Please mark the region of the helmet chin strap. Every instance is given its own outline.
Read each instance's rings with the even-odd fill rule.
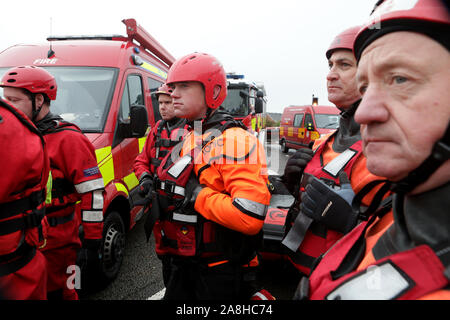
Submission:
[[[393,182],[391,188],[394,192],[399,193],[405,194],[411,191],[419,185],[423,183],[445,162],[450,159],[450,122],[447,127],[446,131],[443,137],[434,144],[432,151],[429,157],[417,168],[409,173],[407,177],[397,182]]]
[[[206,111],[205,119],[208,119],[211,115],[213,111],[214,110],[208,107]]]
[[[36,108],[36,102],[35,100],[36,94],[32,94],[31,101],[32,99],[32,119],[31,119],[33,123],[35,123],[38,116],[43,106],[43,104],[38,108]]]

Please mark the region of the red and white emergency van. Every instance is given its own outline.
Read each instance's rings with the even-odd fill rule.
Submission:
[[[23,65],[33,65],[45,68],[56,78],[58,87],[57,98],[51,105],[51,112],[60,115],[66,120],[74,123],[79,126],[95,147],[98,164],[105,184],[104,213],[104,233],[103,256],[101,277],[104,282],[108,282],[116,277],[120,268],[124,253],[126,232],[134,226],[141,216],[141,207],[133,207],[133,191],[138,185],[138,180],[133,171],[133,162],[143,147],[149,130],[160,118],[157,98],[153,94],[166,80],[169,67],[176,59],[165,49],[132,18],[121,21],[125,24],[127,36],[118,35],[100,36],[72,36],[47,38],[48,42],[34,45],[16,45],[8,48],[0,53],[0,77],[11,67]]]
[[[288,153],[289,149],[298,149],[312,146],[315,140],[319,138],[322,135],[332,132],[338,128],[339,124],[339,116],[340,110],[333,106],[317,105],[317,98],[313,98],[313,105],[293,106],[289,106],[284,108],[280,122],[279,141],[281,148],[284,153]]]

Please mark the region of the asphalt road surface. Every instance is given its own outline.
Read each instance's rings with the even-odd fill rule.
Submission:
[[[84,300],[160,300],[164,292],[164,286],[162,278],[161,263],[155,253],[153,235],[147,243],[143,227],[143,218],[127,235],[125,252],[122,266],[118,276],[114,281],[101,291],[95,293],[83,294],[80,298]],[[299,279],[298,274],[291,265],[284,261],[278,260],[263,260],[260,273],[260,282],[267,289],[279,300],[290,300],[297,285]],[[265,144],[267,158],[268,162],[269,174],[282,174],[287,160],[288,156],[292,154],[292,150],[287,154],[281,153],[279,144],[275,142],[272,144]]]

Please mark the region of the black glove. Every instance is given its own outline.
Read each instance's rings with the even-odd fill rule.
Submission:
[[[294,193],[295,186],[299,186],[301,177],[303,173],[304,169],[313,156],[313,151],[308,148],[304,148],[297,150],[295,154],[290,157],[287,162],[286,165],[283,177],[283,182],[284,180],[286,186],[291,193]]]
[[[197,178],[195,177],[191,177],[188,182],[185,188],[185,197],[182,203],[181,208],[185,211],[195,210],[194,209],[194,207],[196,199],[201,190],[205,187],[199,183]]]
[[[153,180],[150,175],[146,175],[142,177],[139,184],[139,193],[142,197],[146,197],[152,189],[153,185]]]
[[[355,194],[351,187],[350,182],[346,173],[342,172],[339,176],[341,190],[334,190],[315,177],[312,177],[311,181],[306,187],[301,197],[301,201],[300,208],[302,212],[314,220],[322,223],[329,228],[343,233],[347,233],[356,225],[358,214],[353,212],[351,204]]]

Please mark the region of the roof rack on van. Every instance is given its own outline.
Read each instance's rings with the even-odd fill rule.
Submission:
[[[144,29],[139,25],[137,24],[136,20],[131,18],[122,20],[122,22],[126,25],[127,37],[122,35],[89,35],[67,36],[55,36],[46,38],[49,41],[80,40],[105,40],[128,41],[133,42],[131,41],[135,40],[145,49],[151,54],[155,56],[165,63],[170,67],[174,63],[175,59],[165,48]]]
[[[142,46],[164,62],[170,67],[176,59],[144,29],[139,25],[137,24],[136,20],[131,18],[122,20],[122,21],[126,26],[127,30],[127,34],[130,41],[135,40]]]
[[[55,41],[74,40],[118,40],[127,41],[128,39],[127,37],[120,35],[78,35],[76,36],[59,36],[49,37],[48,36],[47,41]]]

